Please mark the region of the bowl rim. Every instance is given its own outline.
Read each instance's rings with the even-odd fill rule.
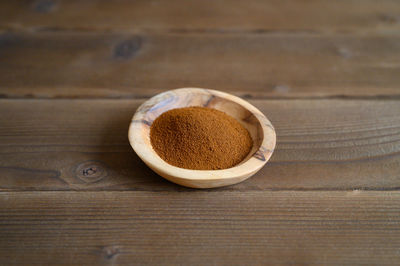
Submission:
[[[276,134],[274,128],[271,123],[262,112],[248,102],[238,97],[228,93],[215,90],[198,88],[187,87],[177,89],[169,90],[158,94],[152,97],[140,105],[136,111],[131,121],[128,132],[129,142],[133,149],[142,160],[147,165],[157,173],[183,180],[217,180],[235,178],[248,175],[252,175],[264,166],[271,156],[275,148],[276,142]],[[216,96],[237,103],[252,113],[257,119],[261,126],[263,133],[263,140],[258,149],[245,161],[233,167],[219,170],[198,170],[181,168],[167,163],[155,152],[151,145],[146,144],[142,139],[142,128],[152,126],[144,119],[147,112],[155,105],[167,99],[170,94],[171,96],[188,93],[194,93],[207,94],[211,96]]]

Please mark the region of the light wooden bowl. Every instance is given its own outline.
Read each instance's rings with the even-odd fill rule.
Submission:
[[[218,91],[206,89],[194,88],[183,88],[164,92],[153,97],[141,105],[135,113],[131,122],[128,135],[131,146],[142,160],[153,170],[158,174],[168,180],[181,185],[194,188],[210,188],[230,185],[238,183],[250,177],[263,167],[272,155],[276,142],[276,136],[274,128],[270,122],[259,110],[249,103],[235,96]],[[153,121],[160,115],[169,110],[190,106],[200,106],[217,109],[237,119],[249,132],[253,140],[253,148],[247,157],[239,164],[229,169],[217,170],[193,170],[181,168],[171,165],[161,159],[153,149],[150,140],[150,127]]]

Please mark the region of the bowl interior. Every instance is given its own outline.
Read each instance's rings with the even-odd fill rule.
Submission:
[[[194,106],[199,106],[216,109],[222,111],[238,120],[249,132],[253,141],[253,145],[252,149],[248,155],[239,165],[251,158],[260,147],[263,141],[264,136],[262,127],[255,114],[251,112],[242,105],[227,97],[213,93],[209,93],[205,90],[193,90],[189,92],[182,90],[178,90],[173,93],[169,93],[161,94],[159,98],[146,105],[141,107],[139,111],[141,114],[142,123],[149,125],[142,128],[142,138],[146,145],[151,145],[150,138],[150,126],[156,118],[166,111],[173,109]]]

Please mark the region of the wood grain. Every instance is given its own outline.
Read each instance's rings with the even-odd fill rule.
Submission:
[[[20,265],[35,264],[81,265],[85,264],[108,265],[112,264],[161,265],[193,264],[198,265],[264,265],[268,264],[335,265],[395,265],[400,259],[400,215],[400,192],[368,192],[364,191],[344,192],[248,192],[241,193],[193,191],[177,193],[171,192],[42,192],[0,193],[0,263]]]
[[[234,34],[172,34],[140,35],[105,33],[44,33],[5,33],[0,36],[0,94],[4,97],[109,97],[113,98],[128,97],[147,97],[164,90],[190,86],[231,91],[246,97],[273,97],[277,98],[310,97],[399,97],[400,36],[372,36],[358,37],[347,35],[324,36],[309,34],[238,35]]]
[[[158,0],[149,1],[145,0],[135,1],[124,0],[116,1],[99,0],[85,1],[75,0],[71,1],[43,0],[30,1],[24,0],[0,1],[0,26],[4,28],[18,29],[25,28],[44,28],[94,30],[163,31],[194,31],[198,32],[211,31],[219,32],[240,31],[262,32],[269,31],[315,31],[327,33],[336,32],[394,32],[399,30],[399,24],[400,8],[396,0],[376,1],[372,0],[306,1],[296,1],[256,0],[249,3],[237,0],[232,1],[224,0],[213,1],[177,0],[164,1]]]
[[[144,100],[7,100],[3,99],[0,103],[0,149],[0,190],[5,191],[44,190],[125,190],[166,191],[187,190],[163,180],[146,167],[131,149],[128,141],[127,134],[130,121],[136,109]],[[274,125],[277,133],[277,147],[271,159],[263,169],[247,181],[237,185],[219,189],[238,191],[279,190],[338,190],[361,189],[387,190],[400,188],[400,106],[398,101],[362,100],[254,100],[250,102],[260,109]]]

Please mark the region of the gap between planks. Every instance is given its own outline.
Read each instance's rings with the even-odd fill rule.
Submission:
[[[323,31],[312,29],[286,29],[275,30],[271,29],[250,29],[246,30],[238,29],[200,29],[202,28],[192,29],[177,28],[169,29],[163,29],[141,28],[137,29],[133,28],[129,29],[98,29],[79,27],[69,28],[53,27],[49,26],[45,27],[42,26],[38,27],[26,27],[8,26],[0,25],[0,34],[7,33],[12,33],[16,34],[21,33],[28,33],[32,34],[39,33],[55,33],[95,34],[121,34],[144,35],[167,35],[171,34],[188,35],[250,35],[289,35],[312,36],[323,36],[327,37],[340,36],[345,36],[366,37],[364,36],[377,37],[400,36],[399,30],[387,31],[343,31],[339,30],[335,31]]]
[[[378,95],[362,96],[340,95],[314,96],[287,96],[283,97],[277,96],[253,96],[250,94],[241,95],[237,93],[231,93],[245,100],[309,100],[361,100],[383,101],[388,100],[400,100],[400,95],[397,94],[393,95]],[[22,96],[6,94],[0,94],[0,101],[3,100],[141,100],[145,101],[150,98],[158,94],[148,95],[137,95],[115,96],[86,96],[82,95],[70,96],[65,95],[61,96],[40,96],[34,95]],[[228,93],[230,92],[224,91]]]

